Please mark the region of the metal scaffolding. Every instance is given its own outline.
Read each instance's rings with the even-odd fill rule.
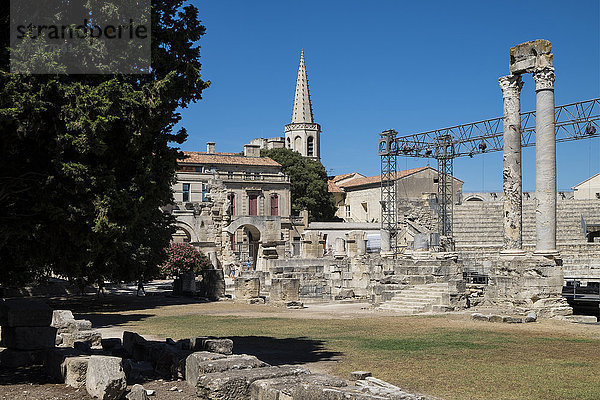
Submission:
[[[379,154],[381,158],[381,181],[382,229],[389,230],[391,238],[394,233],[394,257],[397,252],[397,242],[398,224],[396,186],[390,179],[395,179],[397,171],[397,156],[424,158],[435,158],[438,163],[438,185],[439,221],[438,230],[441,237],[452,238],[453,206],[453,159],[459,157],[499,151],[503,150],[503,117],[491,119],[399,137],[396,131],[390,130],[380,133]],[[600,136],[600,98],[555,107],[556,142],[561,142],[585,139]],[[521,147],[535,146],[535,111],[521,113]]]

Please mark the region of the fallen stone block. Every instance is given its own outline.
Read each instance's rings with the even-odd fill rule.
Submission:
[[[67,358],[73,357],[86,356],[73,348],[55,348],[47,351],[45,369],[46,374],[50,376],[54,382],[60,383],[64,383],[66,375],[65,362]]]
[[[153,379],[155,376],[155,372],[154,367],[151,362],[147,361],[138,361],[130,359],[124,359],[123,362],[123,369],[125,373],[126,377],[128,383],[143,382],[143,381]]]
[[[66,347],[73,347],[76,342],[83,342],[88,343],[90,347],[93,346],[101,346],[102,337],[100,332],[95,330],[89,331],[78,331],[71,333],[62,333],[61,336],[63,341],[62,345]]]
[[[489,318],[489,322],[495,322],[493,323],[503,322],[503,316],[499,315],[490,315]]]
[[[353,371],[352,373],[351,371],[349,378],[351,381],[362,380],[363,380],[368,377],[372,376],[372,373],[368,371]]]
[[[507,323],[521,323],[523,322],[522,318],[515,317],[509,316],[504,316],[502,322]]]
[[[55,347],[56,337],[56,328],[48,326],[42,327],[38,326],[28,327],[13,327],[3,326],[1,332],[1,346],[19,350],[35,350],[51,348]]]
[[[342,289],[336,297],[336,300],[354,298],[355,296],[354,290],[350,289]]]
[[[231,355],[233,350],[233,342],[231,339],[219,338],[211,338],[204,340],[203,349],[207,351],[227,355]]]
[[[56,328],[59,334],[64,333],[72,332],[73,330],[75,318],[70,310],[53,310],[51,325]]]
[[[39,300],[23,299],[8,299],[0,301],[0,326],[5,327],[49,327],[52,321],[52,309],[45,303]]]
[[[147,343],[146,339],[145,339],[140,335],[134,332],[125,331],[123,332],[122,343],[123,347],[128,354],[132,356],[134,355],[134,347],[139,344],[143,344]]]
[[[583,315],[569,315],[567,316],[561,316],[560,319],[561,319],[572,322],[579,323],[596,323],[597,321],[597,317],[593,316]]]
[[[415,400],[420,399],[417,397],[407,397],[403,396],[394,397],[369,393],[366,393],[359,390],[347,388],[339,388],[327,386],[323,386],[307,383],[301,383],[294,388],[294,393],[292,399],[307,399],[330,400],[388,400],[392,399],[397,400]]]
[[[255,297],[247,299],[247,304],[265,304],[265,298],[261,297]]]
[[[122,340],[119,338],[106,338],[101,340],[101,345],[104,351],[106,351],[110,352],[117,348],[123,347],[122,346]]]
[[[324,386],[335,387],[344,387],[348,385],[343,379],[323,374],[302,374],[304,375],[282,377],[255,381],[250,385],[250,398],[254,400],[270,400],[297,399],[297,392],[300,385]]]
[[[146,391],[142,385],[136,384],[131,388],[130,392],[126,395],[126,399],[129,400],[147,400],[149,399],[147,394]]]
[[[239,300],[255,298],[259,297],[260,293],[260,279],[257,277],[239,277],[235,279],[235,287],[234,291],[235,299]]]
[[[176,380],[177,379],[185,379],[185,360],[192,352],[188,350],[182,350],[175,346],[163,344],[155,359],[155,371],[158,375],[168,379]]]
[[[537,314],[534,312],[530,312],[526,314],[525,321],[526,323],[535,322],[537,321]]]
[[[19,350],[4,348],[0,348],[0,366],[8,368],[17,368],[21,367],[46,364],[46,350]]]
[[[187,383],[194,387],[196,386],[199,373],[196,372],[200,369],[199,365],[207,361],[221,359],[227,357],[221,354],[203,351],[199,351],[191,354],[187,357],[186,362],[186,370],[185,374]]]
[[[91,356],[88,363],[86,378],[86,390],[90,396],[103,400],[116,400],[120,399],[126,388],[126,378],[122,366],[122,360],[116,357],[102,356]]]
[[[265,367],[269,365],[253,356],[247,355],[234,355],[222,358],[221,358],[198,361],[205,356],[200,355],[200,357],[196,356],[189,361],[186,361],[186,381],[192,386],[196,386],[199,376],[209,373],[220,372],[231,370],[238,370]],[[188,358],[193,357],[192,353]]]
[[[471,319],[479,321],[483,321],[488,322],[490,317],[482,314],[480,313],[474,313],[472,314],[471,315]]]
[[[311,373],[306,369],[301,367],[289,366],[275,366],[268,367],[212,373],[200,376],[196,388],[196,393],[199,398],[209,400],[237,400],[250,398],[250,385],[257,380],[271,379],[286,376],[296,376]]]
[[[64,362],[65,376],[64,382],[68,386],[76,388],[81,388],[85,387],[86,381],[87,368],[89,360],[89,356],[81,356],[79,357],[67,357]]]
[[[291,309],[302,309],[304,308],[304,304],[302,302],[298,301],[291,301],[285,303],[286,308]]]

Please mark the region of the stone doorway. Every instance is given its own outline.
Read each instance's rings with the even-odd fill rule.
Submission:
[[[241,264],[242,268],[246,268],[247,262],[250,262],[252,269],[255,269],[259,253],[261,235],[259,229],[252,225],[241,225],[236,231],[233,236],[233,244],[234,254],[238,262]]]

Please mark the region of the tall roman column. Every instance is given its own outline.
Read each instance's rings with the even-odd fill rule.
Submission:
[[[503,96],[503,204],[504,213],[503,218],[504,228],[503,249],[500,255],[520,255],[525,254],[522,248],[522,179],[521,156],[521,128],[520,105],[520,93],[523,83],[520,74],[499,77],[499,84],[502,90]]]
[[[548,67],[534,71],[533,76],[536,86],[536,248],[534,254],[547,256],[552,255],[558,255],[556,248],[556,195],[557,191],[556,180],[556,154],[554,85],[555,77],[554,68]]]

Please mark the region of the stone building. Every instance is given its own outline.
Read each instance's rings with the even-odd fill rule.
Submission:
[[[367,177],[357,173],[351,173],[332,177],[329,181],[329,190],[334,196],[338,210],[336,215],[348,222],[380,222],[381,210],[381,179],[380,175]],[[397,186],[397,198],[400,203],[414,202],[419,203],[428,203],[430,198],[437,196],[438,171],[428,166],[397,172],[396,182]],[[461,197],[463,181],[454,177],[454,196],[455,202],[459,202]]]
[[[220,262],[225,264],[250,262],[255,266],[260,265],[262,259],[284,257],[286,251],[290,250],[291,209],[290,186],[289,178],[282,173],[280,164],[269,158],[259,156],[259,145],[245,145],[244,155],[232,153],[215,153],[215,143],[208,142],[206,152],[185,152],[186,158],[178,161],[177,181],[173,187],[175,203],[168,208],[176,217],[177,230],[173,240],[189,242],[208,254],[214,253]]]
[[[600,173],[599,173],[572,187],[574,191],[574,198],[578,200],[585,200],[600,199]]]

